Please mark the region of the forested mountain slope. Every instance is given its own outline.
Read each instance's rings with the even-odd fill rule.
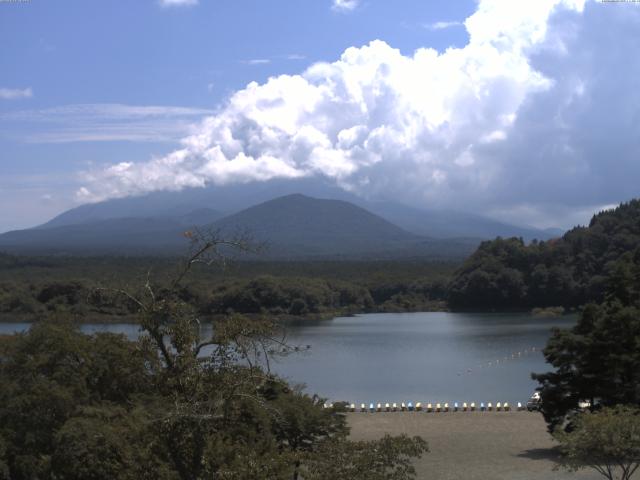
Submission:
[[[574,307],[590,302],[601,302],[607,293],[624,288],[638,272],[634,272],[633,264],[640,264],[640,199],[621,204],[615,209],[601,212],[593,217],[588,227],[576,227],[559,239],[525,245],[522,239],[512,238],[483,242],[478,249],[457,272],[449,286],[449,303],[452,308],[488,308],[493,309],[556,306]]]

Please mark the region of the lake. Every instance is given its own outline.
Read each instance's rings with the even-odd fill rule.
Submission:
[[[502,313],[457,313],[429,312],[425,313],[364,314],[325,321],[304,321],[293,323],[288,327],[288,339],[291,344],[310,345],[312,349],[281,358],[272,363],[272,369],[293,382],[306,384],[309,392],[315,392],[333,401],[344,400],[355,403],[386,402],[491,402],[525,402],[538,385],[530,377],[530,373],[550,370],[541,353],[553,326],[570,327],[576,323],[576,317],[541,318],[526,314]],[[131,324],[88,324],[81,327],[84,332],[108,331],[125,334],[132,339],[138,335],[138,326]],[[30,324],[0,324],[0,333],[26,330]]]

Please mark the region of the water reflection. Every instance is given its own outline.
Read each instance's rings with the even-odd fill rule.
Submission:
[[[530,373],[549,370],[540,351],[546,343],[552,326],[569,327],[575,323],[575,317],[541,318],[525,314],[408,313],[404,314],[370,314],[338,318],[328,321],[289,323],[287,327],[289,343],[303,347],[298,351],[270,362],[272,369],[295,383],[305,383],[310,392],[316,392],[333,400],[345,400],[356,403],[413,401],[438,402],[525,401],[537,385],[530,378]],[[107,332],[122,333],[134,340],[140,333],[136,324],[88,324],[81,327],[84,333]],[[30,324],[0,324],[0,334],[26,330]],[[210,335],[211,325],[202,325],[202,336]]]

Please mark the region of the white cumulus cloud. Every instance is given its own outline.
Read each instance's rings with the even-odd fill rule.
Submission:
[[[640,64],[623,52],[633,52],[633,38],[640,22],[638,10],[629,13],[578,0],[481,0],[475,13],[464,22],[470,41],[462,48],[450,48],[443,52],[422,47],[408,56],[379,39],[361,47],[348,48],[336,62],[316,63],[300,74],[274,77],[262,84],[253,83],[233,94],[217,113],[206,118],[194,134],[183,139],[183,147],[166,156],[139,163],[124,162],[84,174],[84,186],[78,197],[90,201],[153,191],[284,178],[315,177],[328,178],[347,190],[371,197],[393,198],[422,206],[446,206],[497,214],[510,221],[547,218],[555,202],[573,209],[613,202],[598,176],[603,168],[607,140],[598,131],[586,134],[594,124],[625,146],[615,149],[622,184],[628,185],[629,168],[639,170],[627,152],[639,142],[637,114],[632,105],[640,105],[639,90],[633,86]],[[594,73],[603,65],[612,72],[626,68],[623,78]],[[613,54],[610,50],[616,43],[623,53]],[[586,184],[595,188],[590,192],[580,192]],[[633,190],[617,187],[617,195]],[[572,185],[572,178],[580,178],[581,184]],[[611,29],[616,21],[625,28]],[[607,117],[600,115],[602,109],[609,109]]]
[[[0,88],[0,99],[9,100],[21,99],[26,98],[30,98],[33,96],[33,92],[31,88],[20,89]]]
[[[455,27],[460,27],[464,25],[462,22],[456,21],[437,21],[439,22],[429,23],[431,24],[426,24],[425,27],[430,30],[442,30]]]
[[[333,0],[332,9],[339,12],[347,12],[355,10],[358,6],[361,0]]]
[[[252,59],[243,61],[240,63],[245,63],[245,64],[254,66],[257,65],[263,65],[270,64],[272,60],[264,58],[259,58],[257,59]]]
[[[172,7],[189,6],[193,6],[198,5],[199,1],[200,0],[159,0],[160,5],[163,7]]]

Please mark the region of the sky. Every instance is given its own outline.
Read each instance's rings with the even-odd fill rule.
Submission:
[[[640,3],[585,0],[484,0],[436,1],[414,0],[116,0],[108,2],[28,0],[0,3],[0,231],[34,226],[76,205],[156,191],[284,179],[319,178],[370,200],[391,200],[423,208],[445,208],[478,213],[521,225],[565,228],[588,221],[593,213],[639,195],[640,163]]]

